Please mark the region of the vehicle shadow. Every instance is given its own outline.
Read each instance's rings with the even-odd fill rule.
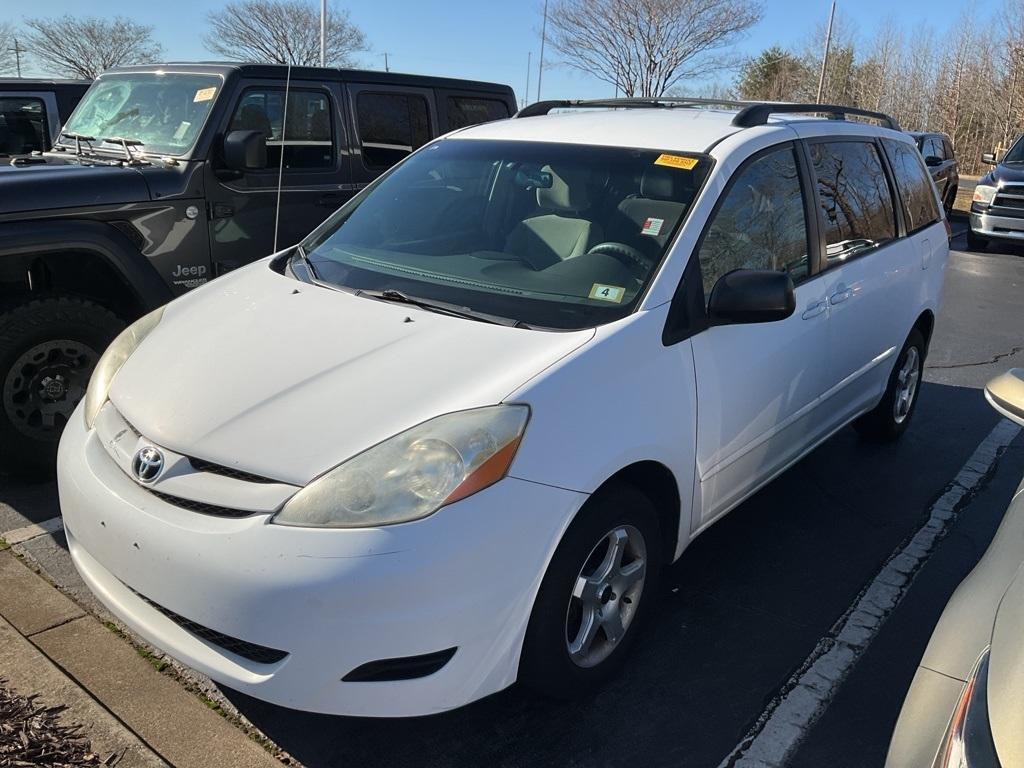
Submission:
[[[515,687],[456,711],[422,718],[391,720],[316,715],[276,707],[227,689],[223,692],[246,717],[289,753],[307,766],[512,766],[717,765],[739,742],[769,700],[833,625],[888,557],[924,521],[929,507],[998,420],[978,390],[925,382],[913,427],[897,445],[874,445],[863,442],[847,428],[699,537],[664,578],[659,608],[621,675],[599,694],[571,703],[540,700]],[[878,682],[872,718],[878,737],[858,758],[865,764],[881,764],[898,709],[938,613],[934,610],[915,625],[892,662],[897,672]],[[1010,496],[992,503],[992,515],[999,517]]]

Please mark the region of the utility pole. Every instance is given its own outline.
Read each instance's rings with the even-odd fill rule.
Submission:
[[[387,72],[391,71],[389,69],[388,54],[389,53],[385,52],[383,54],[385,66],[385,71]]]
[[[546,27],[548,2],[545,0],[543,14],[542,33],[540,50],[537,89],[537,101],[540,101],[541,95],[541,85],[544,62],[544,49],[546,37]]]
[[[530,81],[531,71],[532,51],[528,51],[528,61],[526,77],[526,84],[525,93],[522,106],[527,106],[529,99]]]
[[[836,4],[835,0],[832,0],[831,8],[827,30],[823,58],[819,78],[816,103],[820,104],[822,99],[831,40],[833,23]]]
[[[327,5],[326,0],[321,0],[320,15],[320,67],[326,67],[326,27]]]
[[[8,49],[15,53],[16,59],[17,78],[21,78],[22,76],[20,58],[21,53],[26,51],[26,49],[22,48],[15,37],[13,48]]]

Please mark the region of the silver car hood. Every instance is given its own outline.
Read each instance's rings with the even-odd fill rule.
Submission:
[[[992,735],[1001,764],[1007,768],[1024,764],[1024,566],[1022,566],[1004,595],[996,615],[991,644],[988,684],[988,704]],[[1024,504],[1024,497],[1019,497],[1015,504]]]

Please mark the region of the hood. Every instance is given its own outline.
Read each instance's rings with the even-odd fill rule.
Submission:
[[[109,397],[128,422],[149,439],[174,451],[290,483],[303,484],[369,447],[423,421],[448,412],[499,403],[523,383],[594,337],[594,330],[562,333],[511,328],[428,312],[409,306],[392,304],[300,282],[276,273],[265,260],[219,279],[170,303],[160,323],[116,375]]]
[[[114,205],[150,200],[149,189],[142,173],[136,168],[113,165],[95,165],[77,162],[74,157],[66,158],[49,154],[42,157],[44,161],[20,165],[0,164],[0,214],[97,205]]]
[[[988,705],[991,730],[997,753],[1003,766],[1021,765],[1024,760],[1024,642],[1024,567],[1011,583],[1000,604],[994,624],[990,653],[988,683]],[[1023,498],[1014,503],[1024,503]]]
[[[979,184],[996,185],[1000,182],[1024,182],[1024,164],[1015,164],[1011,165],[1006,165],[1000,164],[979,179]]]

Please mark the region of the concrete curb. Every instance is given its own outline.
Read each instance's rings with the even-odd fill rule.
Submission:
[[[118,763],[129,766],[159,766],[168,764],[182,768],[217,766],[221,768],[280,768],[281,763],[174,680],[158,672],[127,641],[111,631],[19,561],[9,550],[0,552],[0,654],[0,674],[23,694],[38,692],[45,682],[51,692],[46,703],[70,704],[72,700],[93,703],[77,706],[74,719],[93,731],[92,736],[112,745],[132,746],[133,762]]]

